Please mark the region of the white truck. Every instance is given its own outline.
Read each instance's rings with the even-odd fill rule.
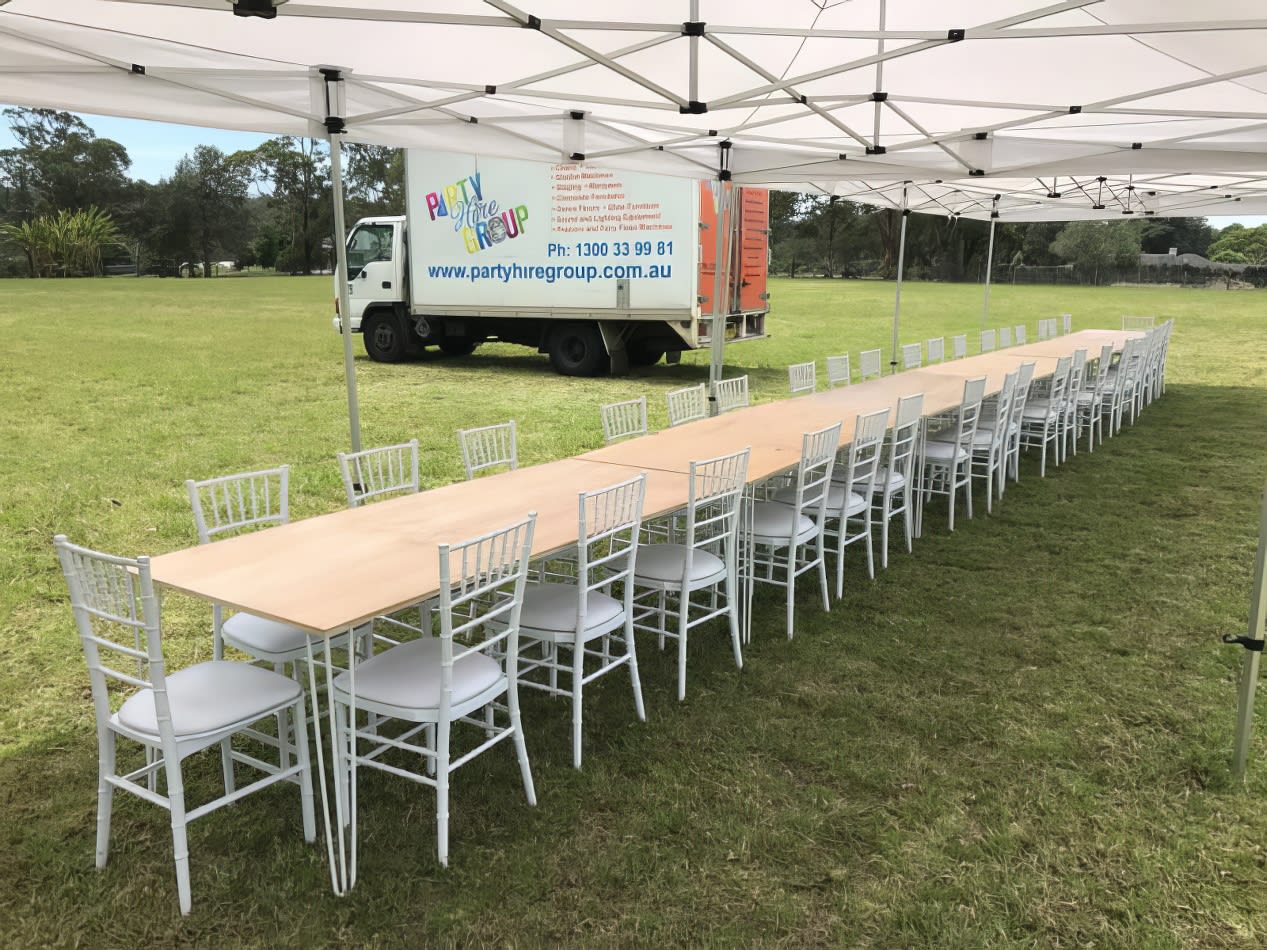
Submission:
[[[548,355],[557,373],[582,377],[680,358],[681,351],[710,345],[715,270],[716,222],[714,183],[571,164],[549,164],[415,149],[406,151],[406,216],[361,218],[347,238],[351,330],[362,334],[367,354],[377,361],[396,362],[418,357],[432,345],[450,356],[470,354],[481,342],[494,340],[531,346]],[[725,308],[727,341],[763,338],[767,311],[768,194],[764,189],[735,187]],[[343,328],[336,312],[335,330]]]

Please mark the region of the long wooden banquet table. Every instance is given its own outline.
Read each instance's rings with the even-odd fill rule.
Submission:
[[[577,541],[577,495],[647,472],[645,516],[650,518],[682,508],[688,501],[689,462],[750,448],[749,480],[755,483],[798,464],[802,433],[842,421],[841,445],[851,441],[857,414],[894,407],[901,396],[923,392],[925,417],[959,406],[965,379],[986,375],[988,394],[999,391],[1005,374],[1032,360],[1036,378],[1051,374],[1059,357],[1085,347],[1094,355],[1107,342],[1119,348],[1137,332],[1087,330],[1057,338],[913,370],[833,390],[754,406],[559,460],[303,520],[154,557],[151,562],[154,581],[167,588],[299,627],[319,638],[338,634],[433,596],[439,588],[438,544],[452,543],[502,527],[533,510],[537,515],[532,554],[543,556]],[[327,803],[325,828],[334,890],[345,894],[355,881],[355,859],[349,864],[343,842],[342,782],[334,782],[334,801],[340,852],[337,862]],[[316,746],[324,802],[326,797],[320,735]],[[316,679],[309,677],[316,708]],[[336,768],[339,751],[331,736]]]

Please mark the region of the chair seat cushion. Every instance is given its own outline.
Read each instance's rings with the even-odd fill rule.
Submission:
[[[860,513],[866,509],[868,503],[856,493],[846,491],[843,482],[831,481],[827,493],[826,508],[830,516],[838,516],[843,506],[848,505],[846,515],[850,516]],[[793,485],[776,492],[771,501],[781,504],[791,506],[795,506],[796,490]]]
[[[309,635],[298,627],[243,612],[239,612],[225,620],[221,628],[225,641],[251,655],[263,659],[300,656],[306,654],[306,645]],[[313,643],[314,653],[324,646],[324,642],[319,638]]]
[[[356,695],[358,700],[410,710],[433,710],[439,707],[441,692],[441,638],[428,636],[393,647],[358,665],[356,672]],[[454,662],[452,670],[451,703],[457,706],[487,691],[504,678],[501,666],[497,661],[483,653],[470,653]],[[345,672],[336,677],[334,687],[346,695],[351,677]],[[463,648],[455,644],[456,651]]]
[[[235,661],[214,660],[197,664],[168,675],[166,684],[175,735],[180,738],[218,732],[238,724],[245,724],[255,721],[274,709],[298,698],[302,692],[299,683],[271,670]],[[152,689],[144,689],[126,699],[114,717],[118,723],[136,732],[158,736],[158,727]]]
[[[527,583],[525,591],[520,620],[522,634],[530,636],[536,631],[574,635],[577,624],[578,591],[575,585],[564,583]],[[586,630],[607,630],[624,615],[621,601],[599,591],[590,591],[586,597]]]
[[[751,531],[756,540],[777,541],[786,541],[794,537],[795,543],[802,543],[812,538],[817,534],[818,528],[812,519],[805,515],[797,515],[794,507],[774,502],[759,502],[753,506]]]
[[[926,443],[924,453],[926,460],[937,462],[947,462],[953,459],[961,462],[967,459],[967,454],[958,446],[951,442],[937,441],[930,441]]]
[[[1054,417],[1058,412],[1049,399],[1032,399],[1027,402],[1023,412],[1023,418],[1027,420],[1041,420]]]
[[[887,486],[890,491],[895,491],[904,487],[906,483],[906,477],[901,473],[884,467],[877,470],[875,493],[882,493]]]
[[[640,545],[636,561],[635,582],[648,581],[658,583],[681,584],[688,549],[686,545],[673,543]],[[725,564],[721,558],[710,552],[696,548],[692,555],[688,583],[693,587],[713,583],[725,577]]]

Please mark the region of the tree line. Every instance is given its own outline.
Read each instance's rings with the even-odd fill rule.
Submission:
[[[275,137],[252,149],[227,154],[214,146],[199,146],[178,161],[171,175],[155,183],[129,179],[130,158],[121,143],[99,137],[77,116],[56,110],[11,108],[3,110],[16,144],[0,153],[0,275],[59,276],[100,273],[119,260],[141,273],[173,273],[180,268],[210,276],[219,260],[295,273],[310,273],[328,267],[333,228],[329,158],[324,141],[286,136]],[[349,144],[346,151],[345,206],[349,222],[363,215],[404,212],[403,163],[398,149]]]
[[[154,184],[129,178],[130,157],[121,143],[99,137],[78,116],[54,110],[9,108],[3,110],[16,144],[0,153],[0,276],[67,276],[127,268],[143,273],[197,272],[210,277],[219,261],[306,274],[329,266],[333,235],[329,158],[324,141],[281,135],[253,149],[227,154],[213,146],[200,146],[177,162],[172,174]],[[1138,265],[1140,252],[1165,254],[1172,248],[1236,264],[1267,266],[1267,226],[1250,229],[1237,224],[1218,232],[1203,218],[1148,218],[1120,222],[1018,223],[996,227],[992,267],[997,280],[1016,268],[1065,266],[1082,282],[1097,283],[1121,269]],[[828,277],[894,276],[901,228],[901,213],[827,196],[772,191],[770,199],[771,272],[776,274]],[[961,218],[913,214],[908,217],[904,274],[912,279],[979,280],[985,275],[989,223]],[[404,213],[403,153],[391,148],[350,144],[346,148],[345,205],[348,222],[365,215]]]

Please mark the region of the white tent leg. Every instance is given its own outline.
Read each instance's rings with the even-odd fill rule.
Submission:
[[[1245,777],[1253,719],[1253,705],[1267,618],[1267,487],[1264,492],[1258,545],[1254,573],[1254,582],[1247,636],[1241,642],[1247,647],[1242,666],[1239,688],[1238,710],[1234,743],[1233,767],[1235,778],[1243,781]]]
[[[905,188],[903,203],[896,277],[895,304],[892,332],[891,355],[890,367],[892,372],[897,373],[899,366],[898,354],[899,350],[900,306],[904,266],[904,259],[906,239],[907,219],[909,211],[906,207]]]
[[[729,211],[731,203],[733,184],[729,181],[720,181],[718,185],[716,212],[715,239],[715,275],[712,302],[712,313],[709,384],[710,414],[715,415],[719,412],[716,394],[717,383],[721,380],[724,366],[725,327],[728,307],[726,303],[729,265]]]
[[[982,325],[983,330],[988,324],[992,266],[996,219],[992,217],[990,221],[990,225],[984,293]]]
[[[347,321],[351,310],[348,284],[346,250],[346,232],[343,201],[343,187],[340,137],[334,133],[327,137],[330,151],[332,195],[334,217],[336,282],[340,314],[344,323],[341,334],[343,349],[351,445],[351,452],[361,452],[358,394],[351,333]]]

